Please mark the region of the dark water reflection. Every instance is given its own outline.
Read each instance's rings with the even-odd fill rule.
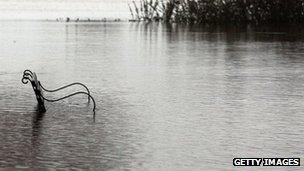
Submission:
[[[122,23],[63,23],[41,22],[0,22],[0,90],[0,166],[4,169],[22,169],[39,170],[48,168],[61,169],[121,170],[234,170],[231,162],[234,157],[302,157],[304,136],[303,100],[304,80],[303,35],[299,27],[193,27],[177,25]],[[35,107],[36,102],[30,86],[21,84],[22,71],[27,68],[37,71],[40,80],[51,89],[73,81],[83,81],[91,89],[97,103],[96,120],[92,119],[92,105],[87,105],[86,98],[81,96],[69,99],[59,103],[47,104],[47,112],[43,115],[37,113]],[[61,92],[48,97],[55,97],[65,94]]]

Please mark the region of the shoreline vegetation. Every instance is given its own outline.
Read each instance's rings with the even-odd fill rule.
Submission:
[[[292,1],[284,0],[144,0],[134,1],[128,4],[132,19],[128,20],[131,22],[137,22],[144,21],[148,22],[155,21],[161,21],[167,23],[203,24],[253,24],[257,25],[262,24],[281,24],[279,23],[291,24],[304,23],[304,0],[290,0]]]
[[[56,20],[54,21],[61,22],[119,22],[123,21],[122,19],[118,18],[110,18],[94,19],[88,18],[84,19],[78,18],[73,19],[69,17],[65,17],[67,18],[56,18]]]

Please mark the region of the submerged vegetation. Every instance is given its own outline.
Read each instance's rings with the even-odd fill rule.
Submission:
[[[130,12],[132,16],[132,21],[156,21],[173,22],[195,24],[212,24],[235,23],[251,23],[255,24],[272,23],[304,23],[304,0],[231,0],[139,0],[137,1],[132,1],[129,5]]]

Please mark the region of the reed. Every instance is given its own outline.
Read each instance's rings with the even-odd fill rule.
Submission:
[[[172,2],[168,0],[145,0],[135,1],[133,0],[132,2],[128,4],[130,12],[132,17],[132,21],[161,21],[159,20],[170,22],[171,20],[172,13],[174,8]]]
[[[129,6],[131,14],[133,19],[139,21],[159,21],[183,23],[196,23],[200,24],[205,23],[209,24],[212,23],[218,24],[235,23],[251,23],[255,24],[270,23],[300,23],[304,22],[304,0],[232,0],[142,0],[135,2],[134,0]]]

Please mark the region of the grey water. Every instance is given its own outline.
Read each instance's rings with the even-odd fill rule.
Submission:
[[[0,25],[0,170],[44,170],[49,169],[102,170],[236,170],[232,163],[233,157],[303,157],[304,149],[304,101],[304,37],[300,30],[279,27],[263,28],[246,27],[242,28],[218,27],[196,27],[150,23],[74,23],[3,21]],[[23,85],[21,81],[22,73],[27,68],[37,73],[39,79],[46,87],[51,89],[73,82],[83,82],[89,87],[97,103],[96,118],[92,118],[92,103],[87,103],[87,98],[80,95],[57,103],[46,103],[47,112],[41,115],[37,112],[34,94],[30,85]],[[82,88],[74,87],[64,91],[44,95],[50,98],[56,98]],[[290,168],[266,167],[249,168],[259,170],[302,170],[303,166]]]

